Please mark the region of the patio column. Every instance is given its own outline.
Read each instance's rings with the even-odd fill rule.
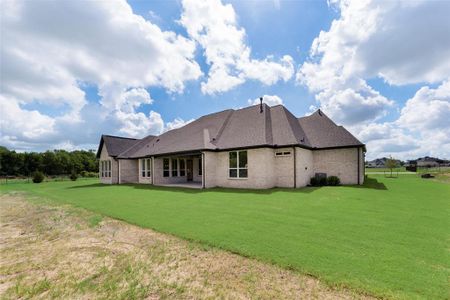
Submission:
[[[206,181],[205,166],[205,155],[203,151],[201,154],[201,159],[200,157],[202,164],[201,162],[202,170],[202,189],[205,189],[206,184],[205,179]]]

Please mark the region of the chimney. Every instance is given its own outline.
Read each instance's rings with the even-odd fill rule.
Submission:
[[[263,111],[263,107],[262,102],[263,104],[263,97],[260,97],[260,113],[264,112]]]

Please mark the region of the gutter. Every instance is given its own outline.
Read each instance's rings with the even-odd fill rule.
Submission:
[[[237,147],[231,148],[217,148],[213,149],[209,148],[204,148],[196,150],[180,151],[163,153],[159,154],[152,154],[144,156],[138,157],[121,157],[118,159],[133,159],[153,157],[161,157],[175,155],[197,155],[201,152],[211,151],[212,152],[219,152],[226,151],[251,149],[266,148],[277,149],[281,148],[296,147],[313,151],[318,150],[330,150],[335,149],[356,148],[365,147],[365,144],[351,145],[343,146],[325,147],[319,148],[315,147],[311,147],[300,144],[277,145],[263,144],[262,145],[248,146]]]

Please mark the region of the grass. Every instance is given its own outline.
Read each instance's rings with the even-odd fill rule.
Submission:
[[[450,185],[438,181],[421,179],[416,176],[406,175],[395,178],[385,178],[381,175],[369,178],[363,187],[337,187],[305,188],[297,190],[279,189],[256,191],[245,190],[213,189],[205,191],[137,185],[105,186],[92,181],[61,182],[5,185],[0,187],[3,192],[22,190],[58,203],[68,203],[105,215],[159,231],[252,257],[317,277],[330,285],[347,287],[379,296],[409,299],[414,298],[448,298],[449,259],[448,246],[450,222],[449,216]]]
[[[365,168],[365,172],[367,173],[378,172],[390,172],[390,169],[386,168]],[[406,172],[406,168],[404,167],[399,167],[392,170],[395,172]]]
[[[372,299],[347,289],[331,289],[316,279],[272,265],[195,242],[188,241],[105,217],[98,226],[93,227],[90,220],[97,214],[78,207],[48,203],[36,197],[25,199],[23,193],[0,194],[0,299],[166,299],[294,299],[299,297],[307,299]]]
[[[450,167],[429,167],[431,168],[423,167],[419,167],[418,166],[416,174],[431,173],[446,173],[450,172]],[[376,172],[376,173],[383,172],[390,173],[390,169],[388,168],[365,168],[365,172],[370,174]],[[408,172],[405,167],[398,167],[393,169],[393,173],[400,172]],[[414,174],[414,171],[409,173]]]

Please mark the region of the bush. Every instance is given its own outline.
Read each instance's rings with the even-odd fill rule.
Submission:
[[[44,179],[45,177],[43,173],[39,171],[38,171],[34,173],[32,181],[35,183],[41,183]]]
[[[72,172],[69,178],[73,181],[76,181],[78,177],[79,176],[75,173],[77,172]]]
[[[339,177],[335,176],[329,176],[327,179],[327,185],[332,186],[336,186],[340,184],[340,180]]]
[[[318,186],[319,184],[319,182],[317,178],[315,177],[311,177],[310,181],[310,185],[313,186]]]
[[[319,185],[319,186],[323,186],[327,185],[327,177],[321,177],[318,179]]]
[[[82,177],[86,177],[93,178],[98,177],[98,173],[96,172],[94,172],[82,171],[81,174]]]

